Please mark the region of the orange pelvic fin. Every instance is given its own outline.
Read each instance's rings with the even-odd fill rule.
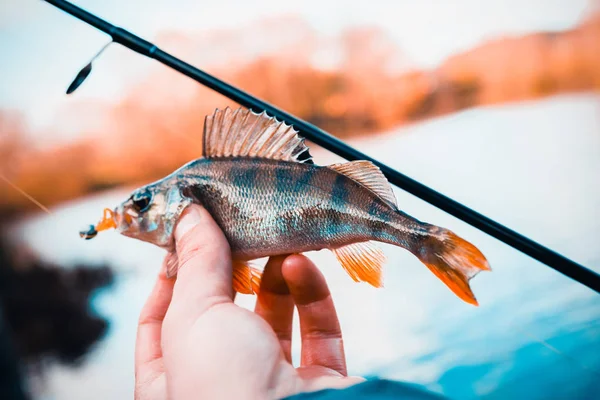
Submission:
[[[362,242],[351,244],[340,248],[332,249],[338,260],[344,269],[355,282],[366,282],[377,288],[383,287],[382,278],[382,267],[386,260],[386,257],[381,249],[371,242]]]
[[[421,250],[417,255],[422,262],[460,298],[466,302],[477,306],[478,303],[469,285],[469,281],[482,270],[491,270],[488,262],[485,257],[475,246],[448,230],[443,229],[439,233],[427,239]]]
[[[260,284],[262,273],[259,269],[252,267],[246,263],[241,261],[233,261],[233,288],[236,292],[244,294],[258,294],[259,292]]]

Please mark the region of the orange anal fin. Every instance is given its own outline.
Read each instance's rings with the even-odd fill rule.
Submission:
[[[382,269],[383,265],[386,261],[386,257],[381,249],[371,242],[362,242],[351,244],[340,248],[332,249],[338,260],[344,269],[355,282],[366,282],[377,288],[383,287],[382,276]]]
[[[259,290],[262,273],[259,269],[252,267],[247,263],[242,261],[233,261],[233,288],[236,292],[244,294],[258,294]]]

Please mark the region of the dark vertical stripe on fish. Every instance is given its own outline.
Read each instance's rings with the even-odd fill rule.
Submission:
[[[295,180],[295,184],[293,188],[293,192],[297,194],[302,194],[307,191],[315,173],[318,170],[315,168],[308,168],[304,173],[300,174],[299,178]],[[293,173],[290,173],[292,177],[293,177]]]
[[[256,180],[258,172],[258,168],[253,166],[245,169],[232,168],[229,172],[230,177],[232,184],[242,188],[246,188],[251,189],[255,187]]]
[[[377,199],[373,198],[369,206],[368,214],[371,218],[370,219],[369,228],[371,232],[374,237],[379,237],[382,231],[382,224],[378,221],[381,217],[381,213],[380,206]]]
[[[328,228],[328,233],[332,236],[337,236],[343,234],[348,228],[347,224],[344,220],[343,216],[348,208],[349,195],[347,178],[343,175],[339,174],[335,177],[332,187],[331,196],[332,207],[333,211],[330,216],[330,224]]]
[[[275,169],[274,179],[275,183],[275,187],[278,193],[285,194],[285,205],[281,204],[275,204],[274,206],[292,210],[296,207],[297,199],[303,195],[299,196],[296,189],[293,193],[289,191],[297,184],[296,179],[296,174],[289,168],[284,167],[282,168]]]
[[[290,169],[283,167],[285,168],[279,168],[275,170],[275,184],[277,191],[284,193],[290,189],[292,182],[294,182],[294,175]]]
[[[332,203],[335,207],[337,209],[341,211],[345,211],[348,204],[349,198],[349,192],[347,186],[347,178],[343,175],[339,174],[337,175],[333,184],[331,196],[332,196]]]

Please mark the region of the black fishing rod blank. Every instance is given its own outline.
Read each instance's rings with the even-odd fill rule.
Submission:
[[[208,74],[160,49],[155,45],[80,8],[64,0],[43,0],[49,3],[111,36],[113,41],[145,56],[152,58],[225,96],[245,107],[257,112],[265,111],[270,115],[295,127],[301,135],[318,145],[348,160],[369,160],[379,167],[390,183],[437,207],[554,269],[559,272],[600,293],[600,275],[593,271],[467,207],[372,158],[345,143],[317,127]],[[87,75],[87,71],[82,70],[81,74]],[[82,80],[77,85],[81,84]]]

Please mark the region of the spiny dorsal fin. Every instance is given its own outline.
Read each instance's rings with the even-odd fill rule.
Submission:
[[[307,162],[310,158],[299,161],[298,156],[309,148],[304,144],[304,139],[298,136],[297,132],[293,127],[268,116],[265,112],[258,114],[249,109],[239,108],[233,111],[228,107],[223,110],[217,109],[213,115],[206,116],[203,137],[203,156],[207,158],[230,157],[247,157],[266,158],[285,161]]]
[[[333,252],[344,269],[355,282],[364,281],[377,288],[383,287],[382,278],[382,267],[386,260],[383,251],[372,242],[361,242],[344,246],[333,250]]]
[[[376,165],[369,161],[361,160],[330,165],[328,167],[358,182],[374,192],[384,200],[389,203],[395,208],[397,208],[397,201],[389,183],[381,171]]]

